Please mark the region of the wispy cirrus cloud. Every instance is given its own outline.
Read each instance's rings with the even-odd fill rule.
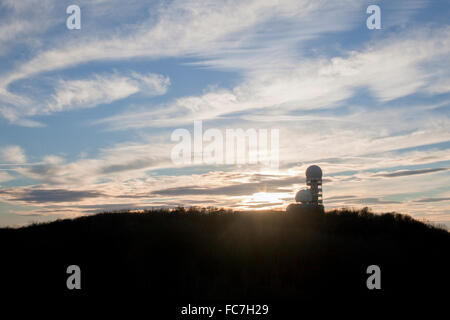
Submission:
[[[427,169],[407,170],[402,170],[389,173],[379,173],[374,175],[374,176],[381,177],[386,177],[388,178],[405,176],[423,174],[432,173],[437,172],[450,170],[450,168],[431,168]]]
[[[47,104],[41,112],[48,113],[79,108],[87,108],[96,106],[100,104],[107,104],[117,100],[123,99],[139,92],[148,96],[165,94],[170,84],[169,78],[156,74],[147,74],[145,75],[134,72],[128,76],[115,74],[93,75],[91,78],[78,80],[60,80],[51,99],[52,101]]]
[[[19,100],[14,103],[8,103],[0,107],[0,112],[5,117],[11,121],[26,126],[39,126],[36,122],[30,121],[26,119],[35,115],[40,115],[76,109],[92,108],[104,104],[108,104],[129,97],[138,93],[147,97],[165,94],[170,86],[170,79],[163,75],[151,73],[145,74],[134,72],[121,74],[117,73],[94,74],[87,78],[66,80],[62,79],[57,80],[54,88],[54,92],[44,102],[36,101],[25,95],[21,95]]]
[[[435,202],[450,201],[450,197],[443,197],[441,198],[425,198],[417,200],[415,200],[415,202],[426,203]]]
[[[19,146],[6,146],[4,147],[0,147],[0,164],[4,163],[15,164],[21,164],[26,162],[27,161],[25,153],[23,149]]]
[[[5,0],[0,3],[0,9],[5,9],[6,15],[0,20],[0,57],[9,53],[15,48],[20,45],[30,46],[32,48],[38,47],[43,43],[37,37],[45,33],[59,21],[53,16],[54,10],[54,2],[50,0],[44,0],[40,1],[34,0],[25,0],[21,1]]]
[[[152,14],[139,25],[135,27],[131,37],[128,33],[118,34],[106,39],[90,38],[81,41],[82,43],[64,45],[41,53],[4,79],[4,85],[25,77],[29,77],[42,72],[73,66],[80,63],[100,59],[124,59],[134,57],[140,57],[157,58],[163,56],[174,56],[190,54],[206,55],[216,52],[228,53],[230,49],[241,47],[242,42],[257,36],[267,21],[282,19],[292,21],[284,27],[292,29],[294,21],[300,21],[305,24],[314,22],[315,18],[327,16],[330,20],[329,24],[316,24],[316,30],[310,28],[302,34],[307,38],[330,31],[347,29],[355,23],[355,19],[348,18],[356,10],[360,9],[362,5],[349,0],[329,3],[324,2],[298,1],[281,1],[277,3],[270,3],[254,0],[245,2],[239,1],[218,2],[214,1],[174,1],[167,5],[156,8],[157,18]],[[113,8],[119,4],[115,2],[109,7]]]
[[[151,193],[158,195],[214,195],[231,196],[248,195],[259,192],[279,192],[281,187],[290,187],[295,184],[300,185],[305,183],[304,177],[296,176],[291,177],[284,177],[277,179],[270,179],[257,182],[243,183],[239,183],[231,185],[215,187],[211,186],[206,187],[194,186],[183,186],[157,190],[156,190]]]
[[[15,177],[8,173],[9,172],[4,171],[0,171],[0,183],[3,182],[9,181],[14,179]]]
[[[64,202],[76,202],[84,199],[91,198],[95,198],[101,196],[102,194],[96,191],[77,191],[61,189],[52,189],[20,188],[22,189],[8,190],[0,190],[0,194],[11,196],[14,200],[26,202],[31,203],[45,203],[49,202],[53,203]]]
[[[254,77],[250,74],[243,83],[230,90],[220,89],[213,90],[202,95],[183,97],[148,110],[144,108],[111,116],[95,122],[101,124],[107,124],[110,130],[123,130],[133,128],[142,128],[150,126],[170,126],[179,125],[201,119],[214,119],[227,114],[272,108],[282,109],[281,113],[291,110],[308,110],[336,106],[355,95],[360,88],[368,88],[380,103],[404,97],[417,92],[426,93],[429,88],[434,88],[441,80],[442,68],[437,64],[423,68],[424,63],[447,61],[450,54],[450,28],[446,27],[437,30],[431,29],[424,29],[402,35],[397,35],[385,40],[377,40],[360,51],[352,51],[346,56],[329,59],[317,58],[299,59],[287,70],[278,73],[271,69],[266,73],[259,71]],[[267,119],[273,120],[272,114],[265,114]],[[251,119],[251,113],[245,115],[246,119]],[[382,69],[378,68],[381,64],[386,67]]]
[[[165,144],[148,142],[146,143],[137,143],[134,142],[118,144],[109,148],[104,148],[96,158],[81,158],[74,161],[68,162],[63,158],[55,156],[48,156],[43,158],[41,162],[31,166],[15,168],[15,171],[23,176],[33,179],[43,184],[54,185],[66,185],[79,186],[99,183],[99,181],[106,180],[111,181],[116,180],[120,181],[142,177],[143,173],[148,170],[171,166],[170,151]]]
[[[137,58],[157,59],[163,57],[176,57],[186,55],[193,57],[230,57],[230,50],[242,56],[241,46],[245,43],[245,47],[256,55],[269,48],[273,48],[279,32],[294,41],[306,40],[327,32],[347,29],[356,21],[348,17],[362,5],[349,1],[335,3],[316,3],[305,1],[283,1],[275,4],[258,1],[238,1],[222,2],[208,1],[200,3],[193,1],[174,1],[168,5],[155,8],[157,15],[150,14],[147,18],[131,28],[126,27],[114,33],[114,37],[99,37],[96,32],[73,41],[66,41],[64,45],[53,44],[57,47],[42,50],[33,58],[0,77],[0,101],[5,105],[0,110],[3,116],[19,125],[34,126],[39,125],[29,119],[24,119],[20,117],[24,104],[33,104],[26,96],[11,90],[10,86],[20,80],[33,78],[47,72],[71,68],[83,63],[101,60],[123,60]],[[57,101],[49,106],[60,111],[68,98],[74,100],[71,93],[77,92],[84,83],[73,82],[64,84],[69,88],[60,90],[60,96],[56,95]],[[280,30],[272,31],[261,39],[261,30],[268,32],[265,24],[279,21],[289,21],[278,25],[285,26]],[[325,16],[331,23],[326,25],[316,23],[318,17]],[[309,28],[307,32],[302,32],[303,28],[296,24],[300,21],[304,25],[316,25],[313,29]],[[275,46],[281,51],[289,41],[285,40]],[[286,28],[297,28],[297,32],[286,33]],[[258,66],[267,66],[267,60],[263,60]],[[118,6],[115,1],[110,7]],[[252,61],[258,60],[253,56]]]

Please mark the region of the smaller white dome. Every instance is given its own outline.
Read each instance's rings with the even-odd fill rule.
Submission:
[[[299,191],[298,191],[295,196],[295,200],[296,202],[307,203],[312,201],[312,194],[310,190],[311,189],[303,189]]]

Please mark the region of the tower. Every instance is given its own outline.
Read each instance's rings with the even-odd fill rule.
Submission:
[[[323,203],[322,194],[322,171],[320,167],[316,165],[312,165],[307,168],[305,174],[306,172],[306,183],[310,188],[312,199],[311,203],[315,205],[320,205],[320,207]]]
[[[320,167],[316,165],[312,165],[307,168],[305,173],[306,175],[306,182],[307,188],[303,188],[296,193],[295,198],[295,202],[288,205],[285,212],[292,214],[307,214],[312,212],[315,213],[324,213],[324,210],[322,196],[322,171]]]

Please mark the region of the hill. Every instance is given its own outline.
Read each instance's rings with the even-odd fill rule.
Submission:
[[[172,211],[158,210],[141,213],[106,213],[13,229],[0,229],[0,242],[2,246],[1,274],[3,287],[11,293],[34,293],[61,297],[82,296],[88,297],[109,296],[144,296],[157,301],[305,301],[343,298],[351,300],[362,299],[395,299],[436,295],[448,287],[450,234],[446,231],[415,220],[408,216],[394,213],[374,214],[367,210],[335,210],[320,214],[314,213],[292,214],[276,211],[254,212],[234,212],[217,209],[178,209]],[[68,265],[77,265],[81,268],[82,290],[68,290],[66,286]],[[371,265],[378,265],[381,270],[381,290],[369,290],[366,285],[367,269]]]

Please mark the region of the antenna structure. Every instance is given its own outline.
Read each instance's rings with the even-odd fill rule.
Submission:
[[[305,173],[306,177],[306,188],[303,188],[296,193],[295,198],[295,202],[288,205],[285,212],[294,214],[303,213],[313,212],[320,213],[324,213],[323,201],[322,192],[322,171],[320,167],[316,165],[312,165],[307,168]]]
[[[322,171],[320,167],[316,165],[312,165],[306,169],[306,185],[310,187],[311,195],[312,195],[312,199],[311,203],[315,205],[319,205],[322,206],[323,204],[322,191]]]

